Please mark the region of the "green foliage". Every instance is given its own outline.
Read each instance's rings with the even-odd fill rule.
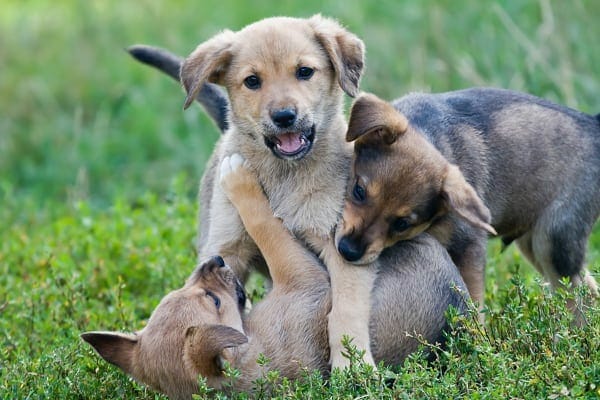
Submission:
[[[83,201],[71,207],[55,204],[52,209],[44,209],[0,227],[0,359],[0,398],[153,398],[154,394],[131,382],[84,347],[78,335],[87,330],[115,330],[132,331],[140,328],[162,296],[171,290],[181,286],[195,264],[193,248],[195,203],[181,193],[176,181],[170,196],[163,198],[148,194],[131,204],[118,200],[107,210],[99,213]],[[28,205],[4,195],[0,212],[3,221],[20,208]]]
[[[196,186],[219,132],[198,106],[182,113],[183,94],[175,82],[131,60],[122,49],[133,43],[156,44],[183,55],[222,28],[236,29],[261,18],[274,15],[308,16],[319,12],[339,19],[366,42],[368,68],[361,87],[390,99],[412,90],[444,91],[476,85],[491,85],[526,91],[592,113],[600,112],[597,39],[600,35],[600,2],[585,0],[570,2],[531,1],[509,2],[427,0],[416,2],[379,1],[375,2],[319,1],[287,2],[226,0],[192,1],[84,1],[4,0],[0,12],[0,271],[0,398],[55,399],[164,398],[132,381],[96,356],[78,337],[85,330],[133,330],[141,328],[162,295],[181,285],[195,264]],[[345,343],[352,366],[348,372],[335,371],[326,379],[309,370],[300,381],[285,380],[276,372],[268,373],[256,384],[263,394],[277,398],[316,399],[345,398],[600,398],[600,314],[596,303],[583,313],[589,324],[577,329],[564,307],[568,294],[550,295],[514,246],[502,251],[499,241],[489,246],[486,297],[488,316],[485,330],[468,318],[449,315],[458,328],[445,349],[427,344],[397,369],[364,367],[351,343]],[[589,244],[588,264],[596,276],[600,270],[600,231],[597,226]],[[249,290],[254,301],[264,295],[264,280],[255,275]],[[222,395],[207,388],[204,381],[199,398]],[[424,361],[428,351],[438,355],[434,361]],[[237,371],[227,370],[233,380]]]
[[[108,206],[116,196],[132,200],[148,191],[165,191],[172,176],[184,170],[195,183],[202,171],[219,132],[198,107],[182,112],[183,95],[176,82],[132,60],[123,49],[134,43],[156,44],[185,56],[200,42],[225,28],[237,29],[260,18],[276,15],[308,16],[319,12],[339,19],[366,42],[367,68],[362,87],[390,99],[412,90],[443,91],[478,85],[490,85],[526,91],[592,113],[600,113],[600,80],[597,73],[600,55],[596,50],[600,29],[596,16],[600,14],[600,2],[588,0],[553,2],[548,1],[490,2],[473,0],[400,2],[388,0],[374,2],[320,1],[287,2],[253,1],[251,8],[242,0],[175,1],[84,1],[4,0],[0,14],[0,138],[0,179],[10,182],[15,193],[41,201],[88,200],[94,205]]]
[[[85,330],[114,330],[131,331],[141,328],[160,299],[166,292],[180,286],[193,267],[195,257],[193,248],[195,204],[175,181],[169,196],[144,195],[132,205],[117,199],[107,210],[96,210],[83,201],[73,206],[57,206],[12,221],[10,227],[0,226],[0,358],[0,398],[156,398],[156,394],[127,378],[116,368],[102,361],[78,336]],[[266,397],[304,399],[353,398],[553,398],[594,397],[600,395],[600,316],[597,306],[581,309],[589,324],[576,328],[565,305],[572,295],[560,290],[554,295],[541,286],[528,267],[503,282],[488,281],[488,315],[485,329],[478,325],[474,315],[462,317],[450,312],[449,321],[459,329],[447,338],[447,348],[424,343],[423,351],[417,352],[396,370],[381,366],[377,369],[360,364],[361,355],[348,340],[345,344],[352,365],[346,373],[336,370],[326,380],[311,370],[299,381],[284,380],[277,371],[269,372],[255,383],[257,391]],[[514,261],[499,263],[494,243],[490,248],[490,271],[516,270]],[[9,218],[16,208],[30,206],[5,195],[0,216]],[[225,398],[201,382],[201,394]],[[227,375],[233,382],[240,373],[228,367]],[[436,354],[435,361],[425,361],[428,353]],[[241,393],[231,398],[246,399],[249,394]],[[259,363],[268,366],[269,360],[263,357]]]

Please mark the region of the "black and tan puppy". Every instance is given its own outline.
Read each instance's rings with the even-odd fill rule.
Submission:
[[[300,377],[306,369],[327,372],[329,355],[327,328],[327,318],[331,305],[329,277],[316,256],[302,246],[273,214],[268,202],[256,178],[244,165],[241,157],[235,155],[224,159],[221,165],[221,182],[228,197],[235,206],[247,230],[267,261],[274,286],[262,301],[255,305],[249,315],[242,314],[245,299],[239,282],[220,257],[214,257],[196,269],[184,287],[167,295],[153,313],[146,327],[134,335],[114,332],[89,332],[82,335],[83,339],[92,345],[101,356],[138,380],[174,398],[189,399],[198,389],[198,375],[204,376],[209,386],[222,390],[229,379],[223,375],[224,360],[241,372],[239,377],[228,390],[252,391],[254,381],[271,369],[280,370],[282,377],[293,379]],[[466,288],[444,248],[431,236],[424,234],[381,254],[386,267],[379,272],[371,298],[361,300],[372,305],[370,324],[371,350],[376,361],[397,365],[418,346],[416,334],[430,342],[439,342],[446,327],[445,313],[450,305],[464,311]],[[271,362],[265,366],[258,365],[257,359],[262,352]]]
[[[587,240],[600,211],[600,119],[526,94],[491,88],[475,88],[440,94],[410,94],[390,104],[372,95],[362,95],[353,105],[346,139],[355,144],[353,166],[343,217],[336,234],[337,249],[347,260],[357,264],[368,263],[379,256],[382,250],[399,241],[409,239],[424,231],[434,235],[444,245],[459,268],[473,299],[481,305],[483,301],[486,240],[488,233],[501,235],[506,244],[515,241],[522,252],[553,286],[558,285],[561,277],[569,277],[573,285],[588,284],[592,293],[597,294],[596,282],[584,265]]]

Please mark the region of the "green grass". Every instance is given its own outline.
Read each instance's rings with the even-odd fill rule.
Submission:
[[[412,90],[444,91],[476,85],[491,85],[526,91],[594,114],[600,112],[600,52],[596,51],[599,32],[600,1],[551,2],[409,1],[347,2],[244,2],[239,0],[158,2],[5,0],[0,8],[0,288],[0,398],[157,398],[157,394],[142,387],[99,359],[79,340],[79,332],[95,329],[132,330],[140,328],[165,292],[180,286],[193,267],[197,206],[195,202],[196,185],[219,132],[198,107],[182,113],[183,94],[176,83],[132,61],[122,48],[134,43],[157,44],[184,55],[197,44],[223,28],[238,28],[260,18],[276,15],[308,16],[318,12],[335,17],[364,39],[368,52],[363,88],[390,99]],[[450,347],[431,365],[416,355],[397,371],[357,368],[347,374],[334,374],[328,382],[312,375],[300,383],[284,382],[274,393],[281,397],[486,398],[592,398],[600,396],[600,319],[597,306],[588,311],[589,326],[571,329],[561,296],[551,297],[513,246],[501,254],[499,242],[493,241],[489,248],[486,300],[490,313],[485,332],[467,321],[464,332],[450,339]],[[590,241],[588,262],[596,277],[600,269],[600,230],[598,226]],[[277,376],[266,376],[263,384],[268,386]]]

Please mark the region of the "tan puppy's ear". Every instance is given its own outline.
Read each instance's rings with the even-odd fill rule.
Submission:
[[[317,14],[312,17],[308,20],[314,31],[317,40],[327,53],[334,68],[337,75],[340,86],[349,96],[353,97],[358,94],[359,84],[364,66],[364,44],[357,36],[344,29],[340,24],[333,20]]]
[[[495,229],[490,225],[491,217],[490,211],[479,197],[472,186],[466,181],[462,173],[457,166],[449,164],[447,169],[446,176],[443,183],[440,195],[447,209],[455,212],[468,222],[476,227],[483,229],[493,235],[497,235]]]
[[[187,109],[191,104],[204,83],[208,82],[222,84],[223,77],[231,60],[232,55],[230,49],[234,39],[235,33],[229,30],[225,30],[207,41],[199,45],[182,63],[180,73],[180,79],[187,94],[183,109]]]
[[[81,334],[81,338],[92,346],[100,356],[108,362],[117,366],[123,370],[127,374],[132,375],[133,371],[133,357],[134,353],[137,349],[138,343],[137,335],[114,332],[97,332],[88,332]]]
[[[222,354],[223,350],[239,346],[248,342],[248,338],[244,334],[233,328],[223,325],[204,324],[187,328],[183,355],[185,364],[191,366],[193,370],[205,377],[219,375],[222,370]]]
[[[350,118],[346,138],[349,143],[360,138],[361,141],[370,140],[382,141],[387,145],[394,143],[401,134],[405,133],[408,128],[408,121],[406,117],[398,111],[389,103],[372,94],[363,93],[357,99],[352,106],[350,114]]]

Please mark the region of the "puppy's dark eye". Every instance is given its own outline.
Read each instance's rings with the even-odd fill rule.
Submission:
[[[209,291],[206,291],[206,296],[211,297],[217,309],[219,309],[221,304],[220,298],[216,296],[213,292]]]
[[[246,299],[246,295],[244,289],[239,281],[237,282],[236,283],[236,294],[239,308],[242,309],[245,307]]]
[[[297,79],[302,80],[309,80],[312,76],[314,73],[314,69],[307,67],[301,67],[297,69],[296,74]]]
[[[366,191],[357,181],[354,186],[352,191],[352,195],[355,201],[359,202],[360,203],[364,202],[366,199]]]
[[[256,90],[260,88],[261,84],[260,78],[258,76],[254,75],[250,75],[244,79],[244,83],[247,88],[252,90]]]
[[[391,226],[392,231],[396,233],[400,233],[406,231],[411,225],[407,218],[396,218],[393,222]]]

